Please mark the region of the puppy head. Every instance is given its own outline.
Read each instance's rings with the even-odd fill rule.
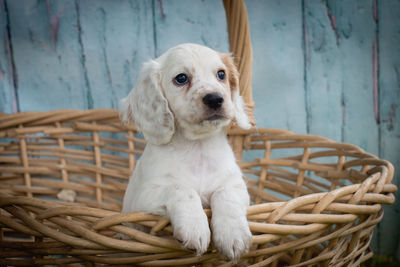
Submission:
[[[133,121],[138,128],[143,132],[147,141],[156,144],[164,144],[169,142],[176,130],[181,131],[186,138],[193,140],[206,137],[220,130],[229,123],[232,119],[236,119],[237,124],[241,127],[246,129],[250,127],[249,119],[245,113],[243,101],[239,93],[238,73],[232,59],[229,54],[221,54],[209,48],[194,44],[183,44],[170,49],[154,61],[147,62],[143,67],[136,85],[128,96],[121,101],[121,112],[125,121]]]

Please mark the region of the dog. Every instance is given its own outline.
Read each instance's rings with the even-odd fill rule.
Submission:
[[[243,100],[239,93],[238,72],[230,54],[222,54],[202,45],[185,43],[169,49],[162,56],[144,63],[136,84],[127,97],[121,100],[120,109],[122,120],[127,123],[133,123],[143,134],[147,144],[130,180],[125,193],[122,212],[145,212],[160,215],[169,219],[173,228],[174,237],[182,242],[184,247],[195,250],[198,255],[204,254],[209,246],[211,233],[207,216],[204,212],[203,208],[212,208],[211,224],[213,245],[223,256],[235,261],[248,251],[251,244],[252,235],[247,222],[246,211],[249,204],[249,195],[239,167],[228,143],[225,129],[233,119],[240,128],[249,129],[251,125],[245,112]]]

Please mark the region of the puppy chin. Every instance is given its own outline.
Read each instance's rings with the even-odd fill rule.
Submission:
[[[201,122],[202,126],[202,127],[210,129],[211,131],[214,129],[218,129],[222,128],[226,126],[230,123],[231,119],[218,115],[214,115],[206,119]]]
[[[183,134],[187,139],[192,140],[197,140],[209,137],[218,133],[228,125],[231,121],[231,119],[218,115],[213,115],[208,117],[207,117],[197,123],[193,123],[183,122],[179,123],[182,129]]]

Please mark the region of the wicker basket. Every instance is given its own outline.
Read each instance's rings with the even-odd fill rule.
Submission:
[[[65,110],[45,113],[25,113],[0,116],[0,212],[1,242],[0,265],[35,265],[85,263],[113,264],[134,264],[146,266],[177,266],[181,265],[230,266],[234,264],[224,261],[212,247],[204,256],[195,256],[193,252],[184,249],[172,237],[169,221],[159,217],[142,213],[120,214],[121,201],[130,174],[145,145],[133,127],[129,128],[121,126],[116,110],[95,110],[85,111]],[[353,145],[334,142],[322,137],[307,135],[297,135],[284,130],[255,128],[247,131],[234,129],[229,131],[231,141],[242,140],[242,148],[262,156],[250,161],[239,161],[246,178],[253,204],[248,210],[249,227],[253,233],[253,245],[250,252],[240,260],[243,266],[265,266],[271,263],[280,265],[309,266],[315,264],[341,266],[355,266],[372,256],[369,245],[374,227],[383,217],[381,204],[393,204],[396,187],[391,183],[393,168],[389,162],[381,160]],[[152,228],[149,234],[124,226],[123,222],[134,222]],[[74,202],[63,201],[60,192],[75,192],[77,196],[71,198]],[[129,236],[130,240],[120,240],[118,232]]]
[[[232,262],[225,261],[211,246],[206,254],[199,256],[183,248],[179,242],[173,239],[169,221],[153,215],[141,213],[120,214],[121,202],[130,175],[145,146],[145,142],[133,127],[121,126],[116,110],[88,110],[86,111],[68,110],[22,113],[12,115],[0,114],[0,265],[22,266],[43,265],[73,265],[203,266],[234,266]],[[353,145],[334,142],[322,137],[296,134],[284,130],[254,128],[250,130],[229,129],[230,142],[247,181],[252,204],[248,209],[248,218],[253,237],[253,244],[249,253],[243,256],[238,264],[242,266],[313,266],[357,266],[372,256],[369,245],[374,227],[383,217],[381,204],[393,204],[396,186],[392,184],[393,166]],[[240,88],[253,122],[253,103],[251,95],[251,48],[247,16],[243,1],[224,1],[228,22],[231,49],[239,60],[238,65],[241,75]],[[125,222],[132,222],[152,228],[150,234],[127,226]],[[211,212],[205,211],[210,218]]]

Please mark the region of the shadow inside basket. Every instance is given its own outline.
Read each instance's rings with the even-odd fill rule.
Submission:
[[[172,236],[172,227],[167,219],[144,213],[120,213],[124,192],[129,178],[146,145],[143,137],[131,126],[122,126],[113,112],[109,117],[94,120],[84,119],[48,120],[41,118],[29,122],[0,128],[0,252],[0,264],[10,265],[83,264],[87,262],[102,264],[134,264],[152,266],[202,265],[207,266],[229,265],[211,246],[206,254],[198,257],[191,251],[185,249]],[[284,130],[255,128],[250,130],[229,129],[229,139],[244,175],[251,198],[251,205],[248,209],[248,220],[253,236],[252,249],[238,262],[243,265],[264,266],[276,261],[277,266],[307,266],[315,264],[327,265],[333,262],[357,264],[373,256],[369,248],[373,229],[383,216],[381,204],[393,204],[396,187],[391,183],[393,168],[389,162],[381,160],[353,145],[334,142],[323,137],[308,135],[299,135]],[[207,215],[211,217],[211,210],[206,210]]]

